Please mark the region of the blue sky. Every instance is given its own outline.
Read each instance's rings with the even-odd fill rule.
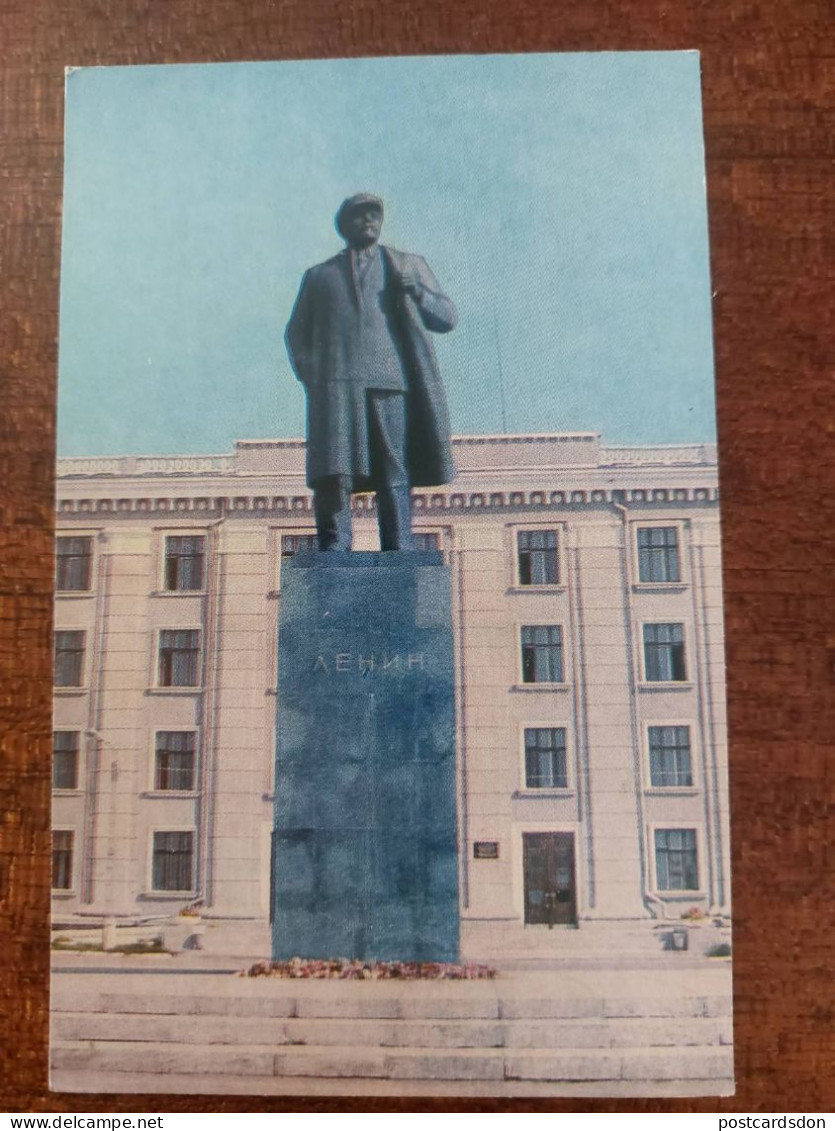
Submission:
[[[59,451],[68,455],[230,451],[236,439],[303,435],[304,392],[291,375],[282,333],[304,270],[341,249],[332,218],[341,199],[357,191],[373,191],[387,202],[382,242],[424,255],[460,312],[456,332],[435,337],[455,432],[597,430],[611,443],[675,443],[713,439],[714,419],[709,276],[698,55],[693,52],[443,57],[80,69],[68,75],[60,338]]]

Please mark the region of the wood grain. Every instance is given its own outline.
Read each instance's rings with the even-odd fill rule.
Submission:
[[[827,1111],[833,1106],[832,881],[825,869],[831,849],[835,719],[835,530],[831,343],[835,281],[831,195],[835,141],[833,10],[824,2],[622,0],[556,5],[549,0],[392,0],[5,0],[0,15],[0,368],[4,404],[0,426],[0,692],[2,716],[0,772],[0,1070],[6,1111],[231,1110],[620,1110]],[[737,1096],[722,1101],[409,1101],[50,1095],[46,1090],[49,870],[50,654],[53,466],[64,66],[392,54],[697,48],[702,52],[713,278],[724,528],[734,845]]]

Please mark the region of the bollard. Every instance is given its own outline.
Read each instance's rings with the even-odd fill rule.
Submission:
[[[683,951],[688,950],[689,940],[689,931],[685,928],[677,928],[672,930],[671,934],[672,938],[672,950]]]

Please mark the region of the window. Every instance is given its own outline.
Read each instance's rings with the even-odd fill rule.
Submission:
[[[646,624],[643,628],[645,671],[645,679],[649,682],[678,682],[686,680],[683,628],[681,624],[665,624]]]
[[[566,732],[564,728],[526,728],[524,733],[525,753],[525,784],[528,789],[551,788],[567,788]]]
[[[691,764],[690,731],[688,726],[649,726],[650,779],[652,787],[684,787],[693,785]]]
[[[440,535],[436,532],[417,532],[412,534],[414,550],[419,551],[441,551],[440,539]]]
[[[654,527],[652,528],[639,528],[637,532],[639,578],[640,582],[650,582],[663,583],[680,581],[678,538],[677,527]]]
[[[194,789],[195,771],[195,732],[176,732],[164,731],[156,734],[154,788],[160,791],[190,791]]]
[[[153,833],[152,890],[157,891],[167,891],[190,892],[193,888],[193,831],[162,831]]]
[[[56,687],[80,687],[82,683],[82,677],[85,640],[85,632],[77,630],[69,631],[56,631],[54,638],[54,683]]]
[[[198,630],[162,630],[159,636],[159,687],[194,687],[198,685],[199,641],[200,635]]]
[[[168,536],[165,541],[165,553],[164,586],[167,591],[185,591],[202,590],[204,582],[204,558],[205,538],[201,536]]]
[[[56,591],[88,591],[91,587],[92,537],[66,537],[62,536],[57,538],[56,561]]]
[[[698,867],[696,833],[695,829],[656,829],[655,834],[655,850],[657,883],[659,891],[677,891],[698,890]]]
[[[521,631],[522,653],[522,671],[524,683],[563,683],[562,639],[561,628],[557,626],[524,626]]]
[[[517,532],[518,574],[519,584],[523,586],[552,585],[559,585],[559,572],[557,530],[533,530]]]
[[[291,534],[281,536],[281,559],[284,560],[301,551],[318,550],[318,540],[316,534]]]
[[[72,831],[62,830],[54,830],[52,836],[52,888],[56,890],[72,890],[73,855],[73,847],[74,835]]]
[[[53,735],[53,789],[60,790],[76,790],[78,786],[78,770],[79,732],[67,731],[55,731]]]

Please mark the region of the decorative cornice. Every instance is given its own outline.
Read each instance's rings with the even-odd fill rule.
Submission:
[[[718,503],[719,493],[715,485],[681,487],[621,489],[598,488],[557,491],[543,488],[539,490],[478,492],[417,492],[413,494],[413,508],[416,513],[472,513],[480,511],[551,511],[563,509],[609,506],[613,504],[640,506],[701,505]],[[59,516],[126,515],[178,516],[200,514],[210,517],[223,517],[244,514],[291,516],[312,514],[312,497],[307,494],[290,496],[255,495],[77,499],[61,498],[56,505]],[[358,514],[375,512],[375,498],[368,494],[353,497],[352,510]]]
[[[470,514],[480,511],[550,511],[577,507],[703,505],[717,502],[715,446],[707,444],[601,448],[598,432],[453,436],[453,445],[461,456],[459,480],[444,489],[414,492],[414,511],[427,514]],[[74,457],[58,460],[58,513],[63,516],[179,516],[202,515],[213,520],[234,515],[310,516],[311,495],[304,485],[303,459],[305,444],[301,438],[239,441],[233,454],[105,457]],[[538,489],[472,490],[484,483],[537,483],[547,484]],[[360,495],[353,499],[353,510],[359,514],[375,511],[374,496]],[[88,483],[91,496],[107,492],[108,497],[78,498]],[[643,488],[632,485],[649,480]]]

